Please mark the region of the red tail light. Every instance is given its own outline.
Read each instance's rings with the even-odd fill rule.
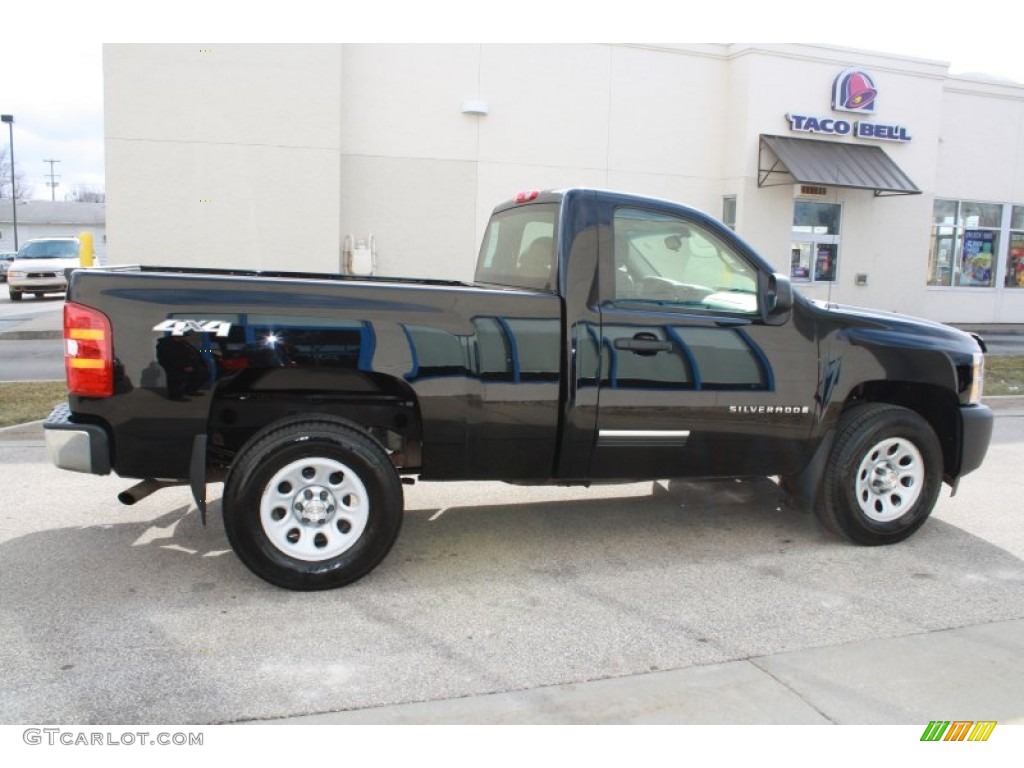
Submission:
[[[96,397],[105,397],[113,394],[113,359],[110,321],[101,311],[68,301],[64,309],[65,366],[68,389],[71,394]]]

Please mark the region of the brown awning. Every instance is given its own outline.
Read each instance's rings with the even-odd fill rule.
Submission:
[[[873,190],[875,196],[922,193],[912,181],[880,147],[875,146],[769,135],[761,135],[759,149],[758,187],[805,183]]]

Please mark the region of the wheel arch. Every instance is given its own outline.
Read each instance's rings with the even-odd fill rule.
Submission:
[[[888,404],[906,408],[919,414],[931,427],[938,438],[942,452],[944,481],[951,482],[959,475],[961,428],[959,417],[959,401],[956,394],[948,389],[934,384],[910,381],[875,380],[861,383],[851,391],[838,414],[839,418],[850,409],[864,403]]]
[[[888,404],[906,408],[923,417],[937,436],[941,449],[943,465],[943,481],[952,484],[960,473],[962,427],[959,417],[959,402],[956,395],[948,389],[935,384],[913,381],[869,380],[854,386],[842,402],[834,404],[825,420],[827,426],[804,470],[786,481],[797,505],[808,509],[814,506],[818,498],[827,460],[832,451],[839,422],[850,410],[866,403]]]
[[[267,428],[289,422],[321,418],[334,419],[367,433],[385,448],[400,471],[411,472],[419,470],[422,460],[423,423],[417,395],[405,381],[383,373],[350,371],[292,371],[276,369],[267,371],[251,371],[218,385],[211,404],[207,429],[210,436],[208,463],[224,468],[230,466],[235,456],[256,436]]]

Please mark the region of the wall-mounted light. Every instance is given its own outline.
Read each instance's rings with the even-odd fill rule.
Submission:
[[[462,114],[478,115],[482,116],[489,114],[489,106],[487,102],[482,100],[469,100],[462,103]]]

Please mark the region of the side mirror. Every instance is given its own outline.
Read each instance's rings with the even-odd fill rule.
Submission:
[[[779,273],[775,273],[764,276],[764,283],[765,287],[762,299],[763,315],[765,322],[773,324],[782,324],[788,319],[788,314],[793,307],[794,299],[793,288],[788,277]]]

